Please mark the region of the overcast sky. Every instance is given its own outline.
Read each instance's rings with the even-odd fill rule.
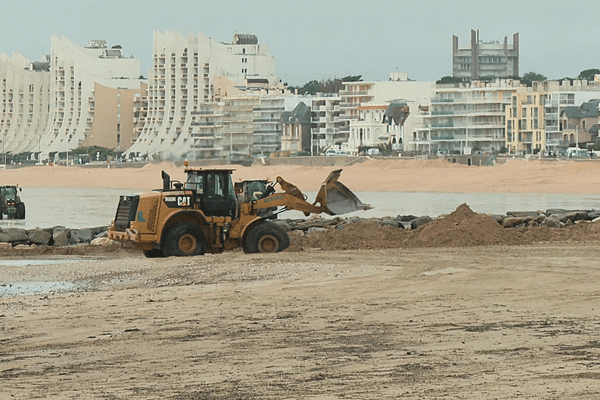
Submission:
[[[276,70],[282,81],[291,85],[302,85],[308,81],[357,75],[371,81],[387,80],[391,71],[406,71],[411,80],[432,81],[452,74],[451,48],[453,35],[458,36],[461,48],[470,45],[470,29],[479,29],[481,41],[503,41],[506,35],[511,44],[513,33],[520,34],[520,75],[533,71],[552,79],[577,76],[581,70],[600,67],[600,0],[581,0],[576,2],[525,0],[467,1],[339,0],[161,0],[31,0],[2,2],[0,31],[0,51],[10,56],[17,51],[33,61],[50,52],[51,35],[64,36],[83,47],[92,39],[105,39],[110,47],[120,43],[126,56],[132,55],[141,60],[141,73],[146,77],[151,66],[153,31],[175,30],[184,34],[201,32],[218,41],[230,43],[235,33],[254,34],[276,59]]]

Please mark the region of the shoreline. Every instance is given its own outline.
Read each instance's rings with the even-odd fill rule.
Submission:
[[[239,165],[215,165],[211,167],[234,169],[233,180],[260,178],[273,180],[279,175],[303,191],[317,191],[331,170],[344,169],[339,180],[353,191],[390,192],[482,193],[510,193],[533,194],[545,193],[570,194],[600,194],[600,162],[558,161],[509,159],[505,164],[493,166],[469,166],[437,160],[370,159],[359,164],[342,166],[264,165],[243,166]],[[78,166],[35,166],[0,170],[0,176],[4,184],[17,184],[22,187],[67,187],[98,188],[149,191],[163,186],[160,175],[163,169],[175,180],[185,180],[184,168],[168,161],[158,164],[148,164],[140,168],[89,168]]]

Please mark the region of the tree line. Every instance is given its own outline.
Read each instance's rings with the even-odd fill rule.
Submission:
[[[295,93],[296,89],[300,95],[315,95],[318,93],[339,93],[344,87],[343,82],[357,82],[362,81],[362,75],[350,75],[342,78],[330,78],[320,81],[316,80],[312,80],[301,86],[288,86],[288,89]],[[549,78],[539,73],[531,71],[526,73],[522,76],[510,76],[506,78],[518,80],[531,87],[534,81],[544,81]],[[576,78],[566,77],[556,80],[567,80],[571,81],[576,80],[582,80],[593,81],[595,76],[600,74],[600,69],[594,68],[581,71]],[[447,84],[464,82],[463,78],[457,78],[450,76],[445,76],[436,81],[437,84]],[[480,80],[495,80],[495,77],[481,77]]]

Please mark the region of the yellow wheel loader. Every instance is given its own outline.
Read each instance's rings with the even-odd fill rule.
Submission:
[[[162,170],[163,188],[141,194],[120,196],[116,214],[107,235],[114,240],[128,242],[142,250],[147,257],[184,256],[200,255],[206,252],[217,253],[242,247],[245,253],[263,253],[284,251],[290,244],[287,232],[272,220],[280,213],[287,210],[299,210],[306,215],[322,213],[337,215],[359,210],[368,210],[370,206],[361,202],[348,188],[338,181],[342,169],[331,172],[321,187],[313,204],[307,202],[306,197],[296,186],[278,177],[273,183],[266,180],[246,180],[234,184],[232,180],[233,169],[215,169],[189,168],[187,162],[185,171],[187,178],[185,182],[173,181],[166,172]],[[282,191],[278,192],[276,186],[280,187]]]

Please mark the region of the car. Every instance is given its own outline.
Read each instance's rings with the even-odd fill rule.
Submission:
[[[325,155],[328,156],[337,156],[338,154],[338,152],[334,149],[328,149],[325,151]]]

